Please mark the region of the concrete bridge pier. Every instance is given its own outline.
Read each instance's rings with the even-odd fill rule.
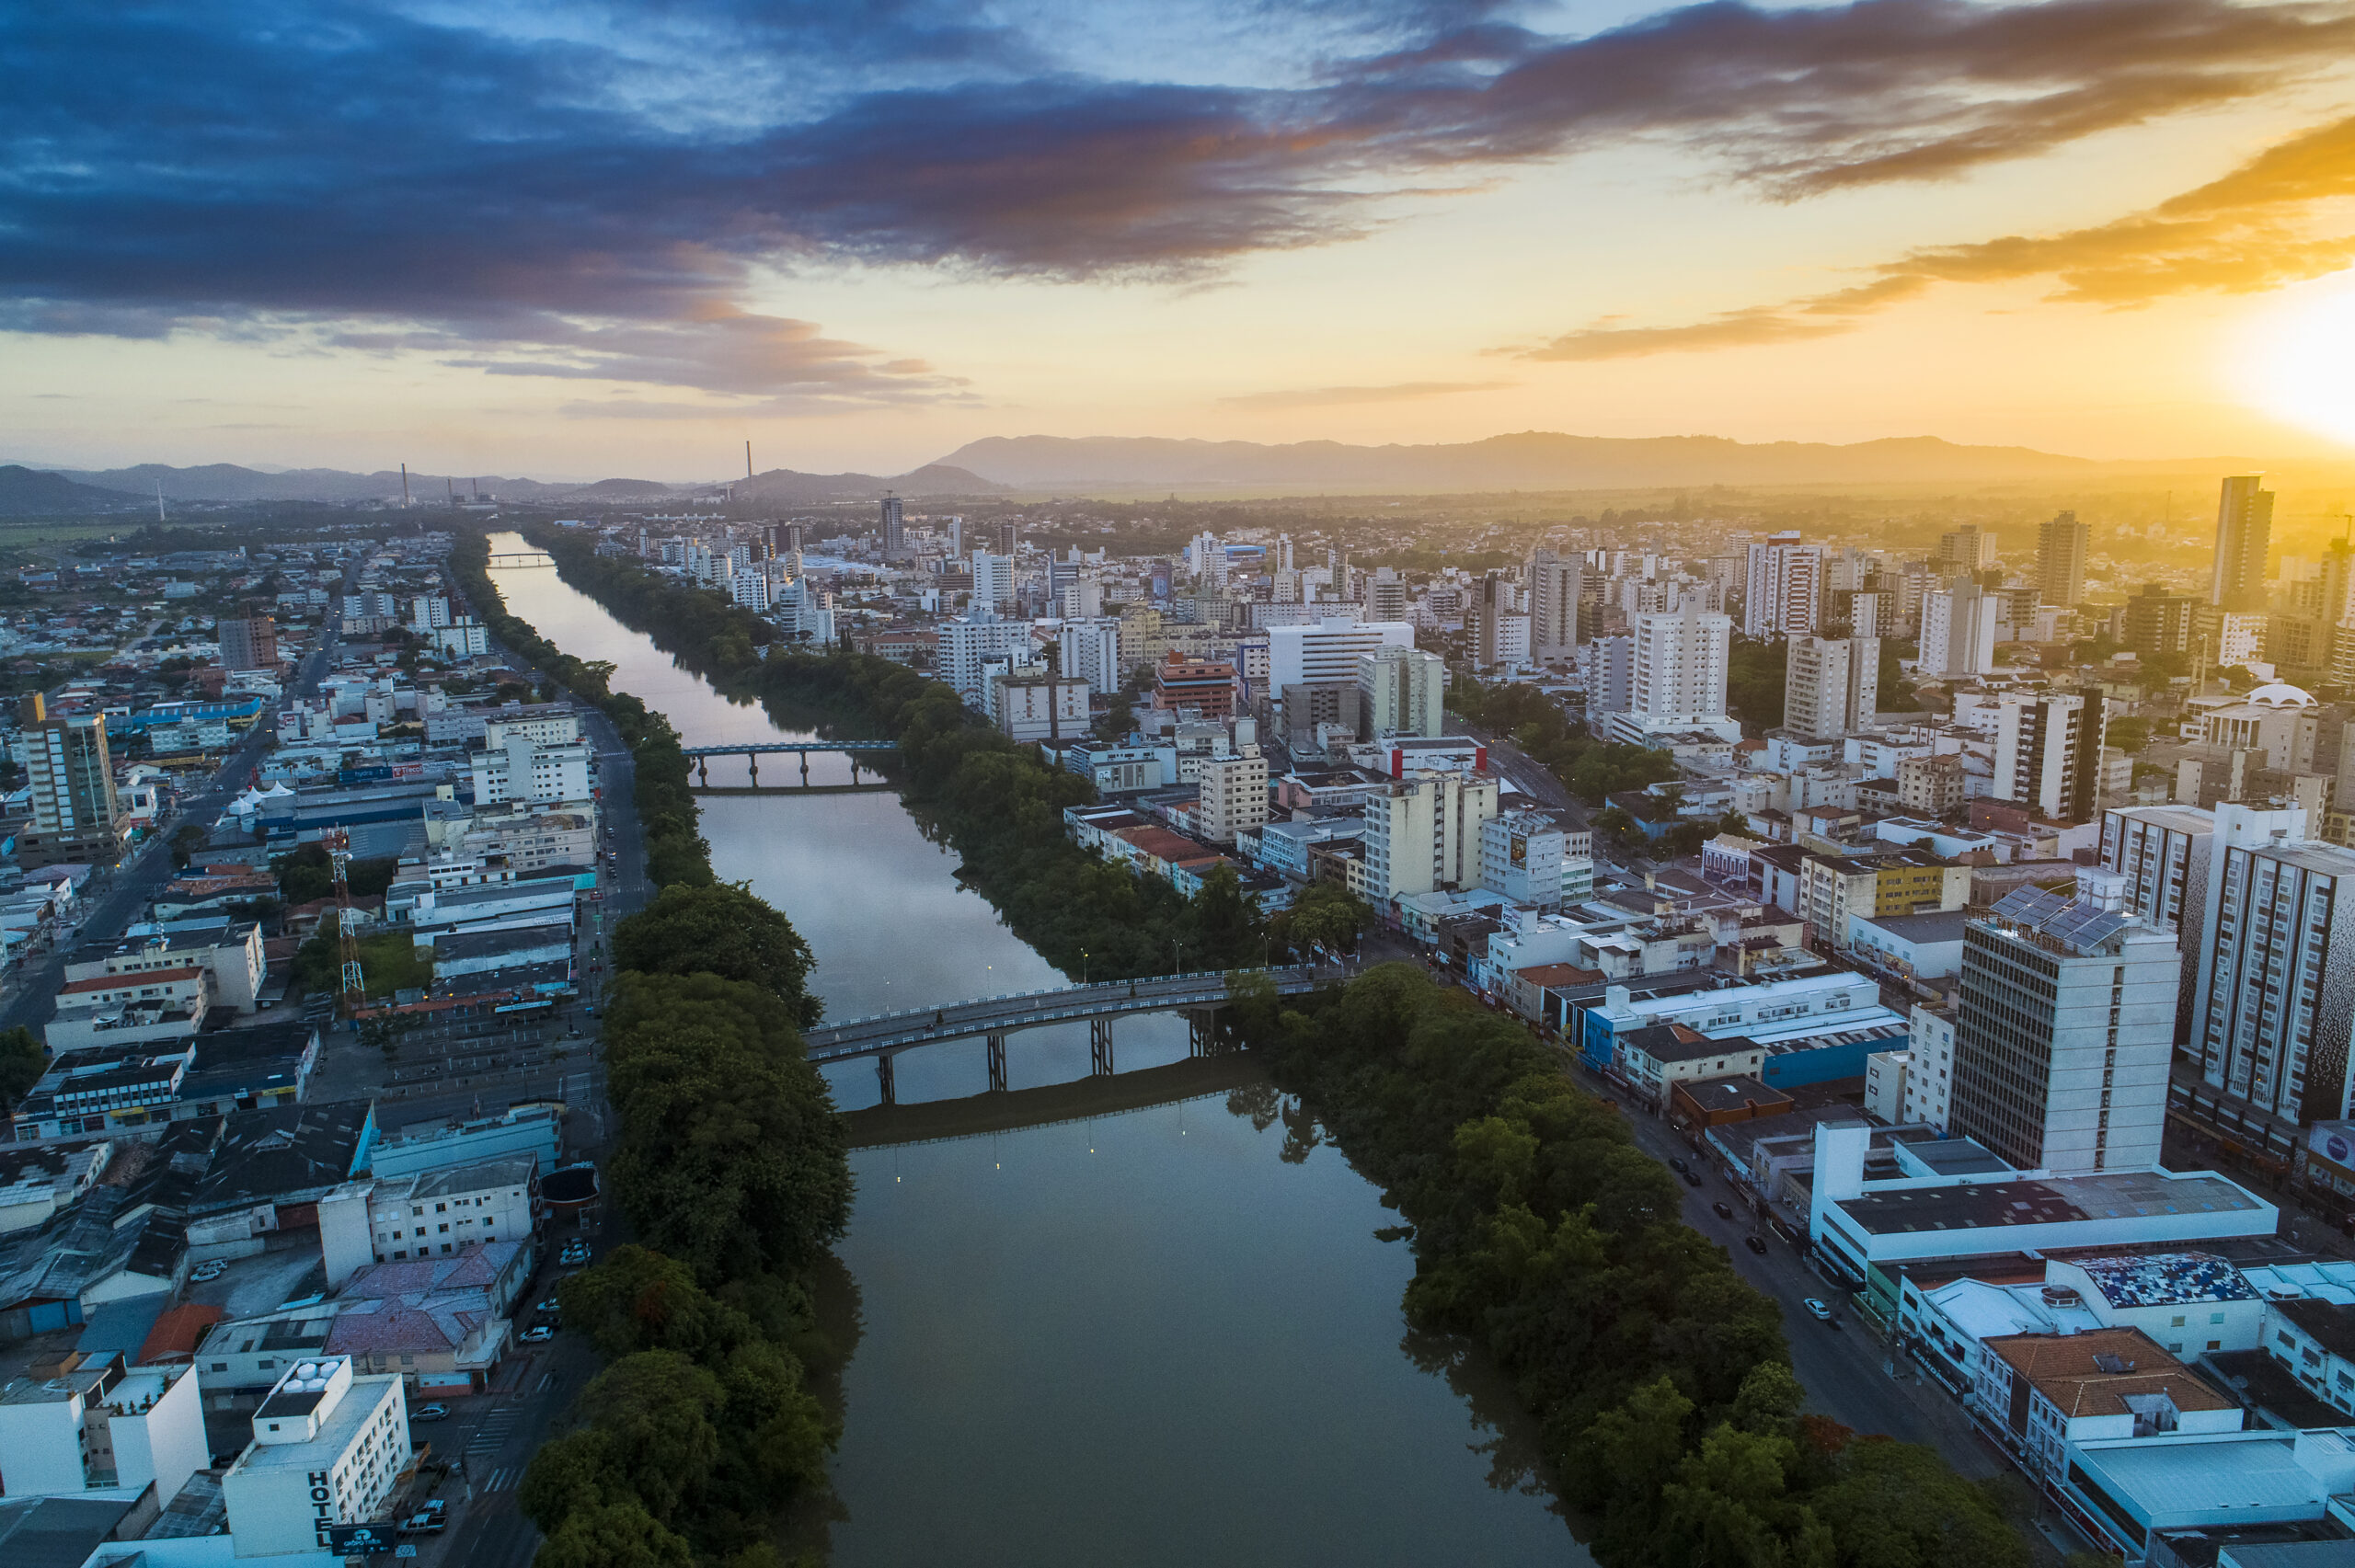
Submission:
[[[851,775],[851,783],[855,788],[859,781],[859,766],[856,753],[849,753],[848,758]]]
[[[750,784],[756,789],[759,785],[757,752],[746,752],[750,779]]]
[[[1114,1072],[1112,1029],[1112,1020],[1109,1016],[1090,1019],[1091,1053],[1092,1057],[1091,1075],[1111,1076]]]
[[[896,1104],[894,1072],[894,1054],[887,1053],[877,1056],[876,1059],[881,1104],[888,1105]]]
[[[1217,1054],[1219,1049],[1214,1010],[1190,1009],[1186,1012],[1189,1030],[1189,1057],[1200,1058]]]
[[[1005,1092],[1008,1089],[1006,1064],[1006,1035],[1003,1032],[993,1032],[986,1036],[989,1089],[994,1092]]]
[[[697,758],[697,773],[699,784],[708,785],[707,759]]]
[[[799,754],[799,761],[802,787],[807,788],[810,784],[809,753],[805,750]]]

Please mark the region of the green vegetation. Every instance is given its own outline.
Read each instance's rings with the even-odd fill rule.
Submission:
[[[1248,1044],[1270,1057],[1278,1085],[1306,1099],[1356,1166],[1384,1185],[1418,1256],[1405,1307],[1417,1329],[1469,1336],[1489,1350],[1537,1419],[1571,1496],[1596,1517],[1595,1556],[1611,1568],[1673,1568],[1701,1562],[1797,1568],[1927,1568],[1945,1563],[2024,1568],[2028,1551],[1988,1493],[1959,1479],[1932,1450],[1851,1435],[1823,1418],[1804,1416],[1775,1306],[1737,1276],[1724,1252],[1680,1221],[1682,1188],[1665,1168],[1635,1148],[1618,1114],[1574,1086],[1528,1031],[1405,965],[1386,965],[1297,1006],[1281,1003],[1263,979],[1237,976],[1234,1013]]]
[[[29,1028],[20,1025],[0,1034],[0,1112],[12,1109],[40,1076],[47,1063],[44,1047]]]
[[[287,905],[300,904],[332,896],[334,889],[332,853],[323,845],[313,841],[289,853],[272,858],[270,867],[279,879],[281,898]],[[350,862],[346,877],[354,898],[380,897],[387,891],[397,874],[398,857],[380,857]]]
[[[805,1026],[817,1023],[821,1005],[805,985],[813,961],[809,946],[785,917],[741,884],[700,886],[676,884],[661,888],[650,907],[620,921],[614,932],[614,952],[617,968],[652,975],[710,974],[728,980],[756,984],[786,1000],[798,1024]]]
[[[1591,805],[1601,805],[1611,794],[1679,777],[1680,770],[1670,753],[1596,739],[1568,719],[1558,703],[1534,687],[1518,682],[1490,689],[1460,681],[1449,692],[1448,704],[1469,722],[1511,739],[1523,752],[1548,768],[1572,794]]]
[[[2124,715],[2111,719],[2107,726],[2105,743],[2130,755],[2141,752],[2150,742],[2150,721],[2142,715]]]
[[[1787,642],[1780,639],[1762,642],[1738,636],[1731,640],[1727,682],[1727,706],[1730,714],[1757,731],[1778,727],[1784,723],[1787,669]]]
[[[359,946],[365,996],[388,1000],[396,990],[430,988],[433,975],[430,954],[419,951],[407,929],[385,933],[360,936]],[[297,993],[313,991],[331,993],[340,991],[340,917],[332,913],[297,950],[292,967],[292,987]]]

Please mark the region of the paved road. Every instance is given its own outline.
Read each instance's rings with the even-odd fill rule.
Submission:
[[[66,955],[84,944],[115,939],[172,877],[174,868],[167,840],[180,823],[192,823],[207,829],[242,788],[250,771],[273,743],[276,706],[268,707],[201,791],[181,799],[173,820],[114,868],[98,871],[85,888],[86,912],[70,937],[48,953],[28,960],[9,979],[6,1002],[0,1002],[0,1031],[20,1025],[40,1028],[52,1015]],[[316,691],[326,668],[331,640],[301,661],[290,695],[306,695]]]
[[[1468,723],[1464,731],[1488,747],[1489,769],[1510,780],[1529,798],[1544,808],[1564,813],[1579,830],[1588,828],[1588,808],[1572,795],[1552,772],[1519,750],[1511,740],[1494,735]]]

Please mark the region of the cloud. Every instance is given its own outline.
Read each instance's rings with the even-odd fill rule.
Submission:
[[[1872,0],[1789,10],[1709,0],[1578,38],[1513,25],[1501,6],[1416,0],[1328,6],[1273,37],[1319,41],[1299,58],[1237,60],[1235,82],[1175,80],[1143,44],[1127,73],[1078,69],[1052,7],[922,0],[834,7],[688,0],[651,11],[622,6],[398,9],[350,0],[247,0],[225,7],[13,7],[0,30],[0,328],[155,338],[178,332],[458,354],[493,373],[635,382],[747,395],[905,400],[949,395],[941,378],[749,305],[770,269],[818,260],[1050,278],[1201,276],[1245,254],[1334,243],[1367,232],[1408,195],[1475,185],[1501,168],[1645,140],[1670,142],[1777,200],[1880,181],[1941,178],[2154,118],[2280,91],[2355,52],[2355,12],[2345,0],[2252,6],[2229,0]],[[1806,308],[1706,325],[1721,335],[1820,332],[1832,316]],[[2292,184],[2316,174],[2288,162],[2248,177]],[[1234,0],[1226,23],[1248,30],[1251,0]]]
[[[2302,281],[2355,266],[2355,235],[2330,205],[2355,195],[2355,117],[2294,135],[2216,181],[2170,198],[2151,211],[2097,225],[2040,235],[2012,235],[1977,243],[1919,248],[1875,269],[1869,281],[1839,291],[1724,312],[1686,324],[1626,327],[1619,317],[1533,345],[1496,350],[1526,360],[1582,361],[1798,341],[1848,332],[1883,308],[1921,295],[1937,284],[1992,284],[2046,279],[2056,301],[2115,307],[2142,306],[2165,297],[2194,292],[2250,292]]]
[[[1246,409],[1279,410],[1409,401],[1459,393],[1503,390],[1518,383],[1508,381],[1425,381],[1371,385],[1278,390],[1218,398],[1220,406]]]

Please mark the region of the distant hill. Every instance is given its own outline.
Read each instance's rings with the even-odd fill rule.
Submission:
[[[1564,489],[1677,485],[2047,480],[2088,476],[2110,465],[2024,448],[1964,446],[1928,437],[1886,439],[1848,445],[1789,442],[1750,444],[1717,437],[1602,438],[1525,431],[1458,444],[1356,446],[1326,441],[1282,444],[1151,438],[990,438],[969,443],[940,460],[1014,488],[1136,485],[1183,486],[1314,486],[1414,492]]]
[[[994,482],[961,467],[930,464],[902,475],[887,477],[857,474],[818,475],[785,469],[771,470],[746,480],[729,481],[737,498],[790,505],[881,498],[889,490],[909,498],[982,496],[1003,492],[1010,486]]]
[[[144,499],[138,495],[77,483],[63,475],[12,464],[0,467],[0,517],[29,517],[79,514],[96,511],[112,511],[140,507]]]

